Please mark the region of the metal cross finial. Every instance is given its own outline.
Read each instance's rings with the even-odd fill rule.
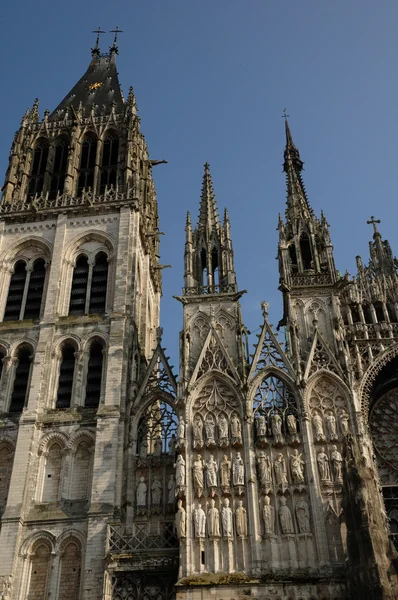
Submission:
[[[117,25],[116,28],[114,30],[110,30],[111,33],[115,33],[114,41],[114,45],[116,45],[117,41],[117,38],[118,34],[123,32],[123,30],[119,29]]]
[[[100,34],[104,34],[107,32],[102,30],[101,29],[100,25],[97,30],[93,30],[92,33],[96,33],[97,34],[96,43],[96,48],[98,48],[99,44],[99,40]]]
[[[374,229],[374,234],[378,234],[379,233],[376,225],[381,223],[381,221],[374,218],[376,217],[372,216],[371,216],[370,220],[367,221],[367,224],[372,224]]]
[[[283,115],[280,117],[283,118],[286,120],[288,116],[289,117],[291,115],[287,114],[287,110],[285,107],[283,110]]]

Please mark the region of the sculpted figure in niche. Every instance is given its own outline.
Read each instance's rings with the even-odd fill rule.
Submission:
[[[195,461],[193,463],[193,482],[195,494],[199,499],[202,495],[203,491],[203,465],[201,455],[197,454]]]
[[[241,443],[242,439],[241,430],[241,425],[239,417],[235,414],[234,414],[231,421],[231,428],[232,442],[235,443]]]
[[[330,472],[329,459],[325,452],[325,450],[323,446],[317,456],[317,461],[320,475],[321,481],[330,481]]]
[[[257,459],[258,472],[261,486],[267,489],[271,488],[271,466],[269,457],[264,452],[260,452]]]
[[[239,501],[235,512],[236,522],[236,532],[239,537],[246,537],[248,532],[247,527],[247,511],[243,506],[243,502]]]
[[[296,448],[290,456],[290,465],[292,477],[294,483],[299,484],[304,483],[304,475],[303,471],[304,461],[301,455]]]
[[[224,488],[229,488],[230,484],[231,467],[231,463],[227,456],[225,454],[224,456],[220,466],[221,476],[221,486]]]
[[[328,437],[330,441],[334,441],[338,439],[337,437],[336,424],[336,420],[334,415],[332,412],[328,412],[325,416],[326,429]]]
[[[207,442],[208,445],[216,443],[215,442],[215,423],[213,415],[209,414],[206,418],[205,425],[206,436]]]
[[[289,434],[291,437],[293,442],[298,441],[299,441],[299,439],[297,429],[297,421],[296,417],[292,414],[288,414],[286,418],[286,423]]]
[[[236,486],[243,486],[244,484],[244,463],[242,458],[239,452],[237,452],[233,464],[233,485]]]
[[[186,512],[182,504],[182,500],[179,500],[177,504],[178,508],[175,518],[175,522],[177,534],[178,538],[185,538],[186,536]]]
[[[275,444],[276,443],[278,443],[283,444],[284,442],[282,434],[282,419],[279,414],[274,414],[271,419],[271,428]]]
[[[283,495],[280,499],[279,518],[282,532],[285,534],[290,534],[294,533],[293,523],[291,514],[290,510],[286,504],[286,499]]]
[[[137,506],[141,507],[145,507],[146,506],[146,502],[147,486],[145,482],[145,480],[143,476],[141,476],[140,479],[137,489],[136,495],[137,497]]]
[[[260,414],[256,419],[255,421],[256,429],[257,438],[266,437],[267,433],[266,420],[264,416]]]
[[[140,445],[140,458],[142,459],[146,459],[148,452],[148,442],[146,436],[146,434]]]
[[[160,436],[157,436],[154,443],[154,453],[153,451],[154,456],[160,456],[162,452],[162,440]]]
[[[162,491],[162,485],[158,477],[156,476],[155,476],[151,487],[152,499],[152,504],[156,506],[156,505],[160,505],[161,501]]]
[[[199,415],[196,415],[196,416],[193,422],[193,444],[194,448],[201,448],[203,444],[203,424],[202,420]]]
[[[279,453],[276,457],[274,463],[274,468],[276,480],[277,484],[283,487],[287,485],[288,483],[286,467],[286,464],[282,453]]]
[[[333,445],[332,448],[331,460],[332,464],[333,473],[334,481],[340,483],[343,481],[342,472],[342,464],[343,460],[341,455],[337,449],[337,445]]]
[[[184,439],[185,437],[185,424],[182,418],[180,418],[178,422],[177,431],[177,439],[180,440]]]
[[[263,513],[263,517],[265,534],[274,534],[275,526],[275,509],[271,505],[269,496],[265,496],[264,502]]]
[[[340,429],[343,436],[347,436],[349,433],[349,420],[348,416],[346,412],[342,412],[340,415],[339,419]]]
[[[206,465],[207,471],[207,485],[209,488],[212,487],[217,487],[217,478],[218,466],[213,456],[211,455]]]
[[[326,439],[324,433],[323,426],[323,422],[321,417],[318,412],[313,415],[313,422],[315,434],[315,440],[318,442],[325,441]]]
[[[231,508],[229,506],[229,498],[224,498],[223,502],[222,515],[222,519],[223,533],[224,537],[232,537],[233,533],[233,516]]]
[[[176,484],[173,473],[171,474],[169,478],[168,485],[168,504],[174,504],[175,496],[175,490]]]
[[[223,413],[219,416],[218,423],[219,439],[225,441],[229,440],[228,439],[228,422],[226,417],[224,413]]]
[[[299,533],[310,533],[310,524],[309,509],[308,505],[304,500],[300,500],[296,505],[295,509],[297,521],[299,528]]]
[[[208,530],[209,536],[216,537],[220,537],[220,523],[219,512],[215,505],[215,500],[211,498],[210,503],[210,507],[208,511],[207,518]]]
[[[182,454],[178,455],[176,463],[175,462],[174,467],[176,470],[176,485],[179,487],[184,487],[185,485],[185,477],[186,473],[185,468],[185,461],[182,455],[180,455]]]
[[[205,536],[206,520],[206,516],[201,504],[198,503],[195,507],[194,512],[194,520],[195,538],[204,538]]]

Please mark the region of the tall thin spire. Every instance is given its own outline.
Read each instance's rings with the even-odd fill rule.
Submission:
[[[100,54],[99,42],[100,36],[101,34],[105,34],[107,32],[102,30],[101,29],[100,25],[97,30],[93,30],[92,33],[96,33],[97,34],[96,41],[94,48],[91,49],[92,56],[99,56]]]
[[[198,227],[199,231],[209,233],[214,229],[218,230],[220,226],[212,180],[211,177],[209,164],[206,162],[204,166],[205,171],[204,172],[202,187]]]
[[[293,220],[301,217],[305,221],[313,217],[313,211],[309,204],[301,174],[304,164],[301,159],[299,151],[294,144],[286,112],[283,115],[285,123],[286,144],[284,154],[284,160],[283,169],[286,174],[287,186],[287,200],[286,217],[288,221],[293,222]]]

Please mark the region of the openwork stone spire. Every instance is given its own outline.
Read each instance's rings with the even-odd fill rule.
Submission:
[[[212,180],[210,172],[210,165],[206,162],[204,166],[205,171],[204,172],[202,187],[201,199],[198,228],[200,232],[204,232],[206,236],[210,237],[212,231],[216,230],[218,231],[220,227],[220,223],[216,203]]]

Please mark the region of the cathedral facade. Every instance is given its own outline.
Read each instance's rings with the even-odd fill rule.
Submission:
[[[250,355],[241,309],[228,212],[219,218],[209,165],[205,164],[198,223],[187,216],[183,292],[178,298],[183,311],[178,379],[173,373],[161,344],[160,312],[161,274],[157,201],[152,170],[160,162],[149,158],[132,87],[124,100],[116,72],[117,39],[106,54],[100,52],[97,39],[87,71],[55,110],[39,115],[38,101],[26,112],[13,141],[0,204],[0,599],[9,600],[227,600],[250,597],[260,600],[397,600],[398,485],[398,264],[372,216],[373,233],[368,264],[357,258],[358,273],[352,278],[336,271],[328,222],[311,209],[302,180],[303,163],[287,122],[284,167],[287,183],[286,217],[280,218],[278,255],[283,314],[277,329],[284,334],[282,342],[268,320],[267,302],[262,304],[263,322],[254,354]]]

